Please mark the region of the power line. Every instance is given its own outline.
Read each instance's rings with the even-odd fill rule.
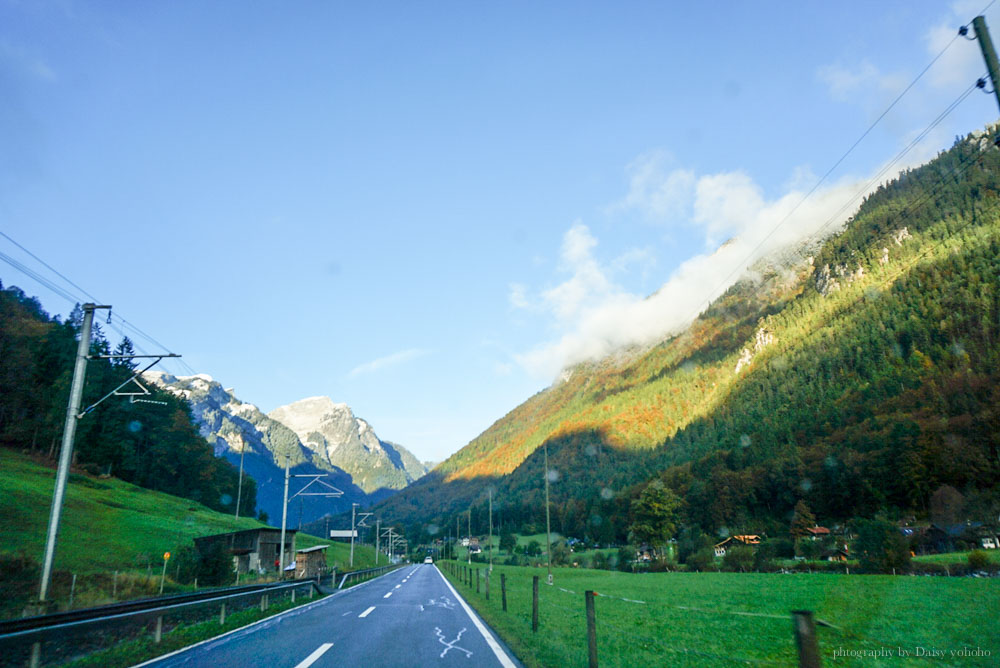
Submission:
[[[780,227],[785,224],[798,209],[813,195],[826,180],[914,86],[935,64],[963,33],[959,31],[897,96],[864,132],[818,180],[802,198],[757,244],[737,267],[724,278],[697,310],[710,305],[716,295],[727,286],[736,273],[744,271],[748,263],[752,262],[755,255]],[[948,115],[958,103],[970,94],[975,85],[967,91],[920,135],[921,139]],[[907,153],[916,144],[916,139],[895,159],[886,166],[872,181],[877,181],[887,170]],[[991,0],[978,15],[984,14],[997,0]],[[854,196],[838,211],[838,215],[853,202],[857,195]],[[962,27],[966,29],[971,25],[971,20]],[[697,313],[693,313],[687,320],[693,320]],[[819,229],[825,229],[830,223],[829,221]]]

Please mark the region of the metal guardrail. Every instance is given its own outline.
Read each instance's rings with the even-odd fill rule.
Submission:
[[[42,644],[54,640],[63,640],[123,626],[130,626],[155,620],[154,638],[157,643],[161,640],[163,616],[173,613],[184,612],[206,607],[219,607],[220,625],[225,620],[227,604],[259,596],[262,611],[267,608],[272,594],[287,592],[293,601],[297,591],[307,587],[310,598],[316,589],[316,580],[309,579],[271,585],[251,585],[252,590],[236,592],[221,590],[194,595],[183,595],[132,602],[133,610],[122,609],[130,604],[115,604],[98,608],[6,621],[0,627],[0,655],[7,657],[31,647],[30,665],[38,665]]]
[[[71,622],[104,617],[130,612],[146,610],[172,604],[211,599],[224,595],[254,592],[272,588],[285,583],[259,583],[230,587],[206,588],[199,591],[150,598],[146,598],[60,612],[5,620],[0,620],[0,638],[14,632]],[[293,583],[305,583],[305,579]]]
[[[360,580],[367,579],[371,577],[375,577],[382,574],[403,566],[404,564],[400,563],[379,567],[345,573],[337,589],[342,589],[348,580],[356,578]]]

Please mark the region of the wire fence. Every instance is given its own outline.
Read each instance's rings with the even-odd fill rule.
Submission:
[[[579,661],[573,652],[583,651],[592,633],[594,658],[599,652],[607,665],[636,665],[669,655],[671,665],[780,665],[819,666],[820,656],[829,659],[879,656],[933,663],[944,666],[970,665],[966,659],[959,665],[953,657],[908,651],[904,638],[888,638],[874,630],[850,628],[848,623],[814,617],[810,610],[762,610],[719,607],[636,599],[602,586],[603,591],[577,589],[545,584],[543,578],[524,568],[497,567],[493,573],[462,563],[444,561],[439,564],[477,608],[500,627],[520,638],[511,645],[530,648],[544,655],[538,662],[558,660],[576,665]],[[502,610],[496,595],[489,600],[475,586],[484,574],[493,581],[493,591],[497,591],[497,574],[502,575],[504,606]],[[591,616],[587,610],[587,598],[600,599]],[[568,655],[552,657],[558,646]],[[745,622],[725,622],[726,618]]]

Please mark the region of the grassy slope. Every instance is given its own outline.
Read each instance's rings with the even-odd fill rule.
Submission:
[[[146,570],[147,555],[155,567],[162,564],[162,554],[190,544],[194,537],[263,526],[258,520],[247,518],[238,519],[213,511],[195,502],[142,488],[114,479],[99,480],[85,475],[73,474],[67,488],[55,564],[56,571],[71,571],[82,575],[113,571]],[[0,448],[0,556],[26,556],[40,563],[42,557],[54,483],[54,471],[14,451]],[[342,569],[348,566],[349,544],[333,543],[327,554],[328,564]],[[354,568],[365,568],[374,564],[374,551],[369,546],[356,546]],[[321,539],[303,534],[296,538],[296,547],[301,548],[324,543]]]
[[[936,661],[941,665],[990,665],[999,650],[1000,624],[995,615],[978,616],[975,624],[968,623],[973,601],[976,610],[995,610],[1000,604],[1000,582],[993,578],[954,578],[820,575],[740,574],[659,574],[639,575],[579,569],[555,569],[555,587],[544,586],[544,570],[535,568],[496,567],[492,576],[490,601],[485,601],[485,587],[480,594],[449,575],[454,585],[508,643],[528,666],[586,665],[586,628],[583,591],[590,589],[609,596],[595,599],[599,659],[602,666],[670,665],[675,666],[720,666],[742,661],[763,661],[779,665],[796,665],[790,610],[808,609],[838,628],[819,628],[818,635],[824,662],[832,662],[835,649],[876,650],[881,647],[901,648],[916,653],[916,647],[959,650],[966,646],[992,650],[992,658],[949,657]],[[531,633],[531,578],[540,574],[540,632]],[[910,663],[895,656],[889,658],[837,659],[836,665],[897,666]],[[501,572],[507,576],[508,613],[501,611],[499,588]]]

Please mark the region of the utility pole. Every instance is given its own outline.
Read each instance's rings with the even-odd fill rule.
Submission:
[[[988,71],[998,103],[1000,107],[1000,65],[983,16],[977,16],[973,21],[976,38],[979,43]]]
[[[244,458],[246,445],[245,442],[241,448],[240,466],[239,470],[238,491],[235,514],[235,518],[239,520],[239,515],[241,496],[243,474]]]
[[[455,550],[453,556],[457,561],[457,545],[460,541],[460,517],[456,515],[456,541]]]
[[[551,570],[551,534],[550,521],[549,498],[549,472],[547,454],[547,442],[543,445],[544,449],[544,474],[545,492],[546,514],[547,568],[548,570],[547,581],[549,585],[553,584],[553,578]]]
[[[282,521],[281,527],[279,551],[279,570],[278,575],[279,579],[283,578],[284,570],[284,549],[285,543],[287,512],[288,493],[289,481],[289,463],[286,457],[284,484]]]
[[[110,309],[110,306],[99,306],[92,303],[87,303],[82,306],[84,314],[64,428],[53,498],[50,514],[39,594],[39,601],[44,602],[47,596],[55,554],[58,531],[72,456],[77,422],[82,417],[79,413],[82,397],[88,357],[90,350],[91,336],[94,312],[97,309]]]
[[[489,491],[489,563],[489,571],[492,572],[493,568],[493,562],[492,555],[493,551],[492,546],[493,526],[492,517],[492,488]]]
[[[376,530],[375,553],[375,566],[377,566],[379,558],[380,524],[380,519],[376,519]]]
[[[468,511],[467,537],[468,539],[468,548],[467,552],[468,564],[471,565],[471,546],[472,548],[471,539],[471,506]]]
[[[353,566],[354,549],[355,537],[355,524],[356,508],[360,505],[356,502],[352,504],[352,516],[351,535],[350,558],[349,563],[351,568]]]

